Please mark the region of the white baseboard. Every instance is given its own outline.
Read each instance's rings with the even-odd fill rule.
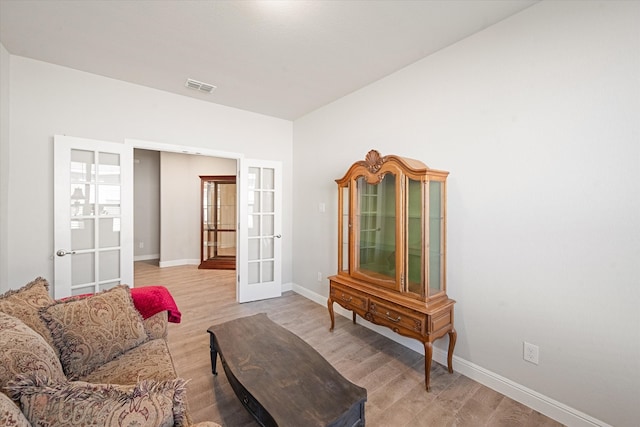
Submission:
[[[585,427],[613,427],[584,413],[546,396],[464,359],[454,355],[453,360],[455,371],[470,378],[561,423],[568,426]],[[381,334],[404,346],[424,355],[424,346],[419,341],[400,336],[388,329],[371,323],[357,317],[357,323]],[[293,291],[321,305],[326,306],[328,298],[296,284],[292,284]],[[447,365],[447,352],[434,346],[433,359],[443,365]],[[334,304],[334,312],[350,319],[352,318],[351,312],[342,308],[339,304]],[[331,322],[327,316],[327,323]]]
[[[138,261],[153,260],[158,259],[160,258],[160,254],[151,254],[149,255],[144,255],[134,256],[134,262]]]
[[[289,283],[283,284],[282,283],[281,288],[282,292],[290,291],[293,290],[293,285],[290,281]]]
[[[182,260],[160,261],[159,263],[159,267],[161,268],[178,266],[187,265],[197,265],[201,264],[199,259],[184,259]]]

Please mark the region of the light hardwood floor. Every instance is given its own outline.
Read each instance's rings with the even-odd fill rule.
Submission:
[[[221,270],[198,270],[196,266],[160,268],[153,262],[136,262],[135,267],[135,286],[164,285],[170,290],[182,314],[182,323],[169,325],[169,344],[179,376],[188,379],[188,401],[193,421],[213,420],[227,427],[247,426],[254,427],[258,425],[246,411],[235,396],[222,370],[214,377],[211,372],[208,327],[231,319],[264,312],[273,320],[299,336],[312,346],[349,380],[367,389],[368,395],[365,412],[367,427],[459,426],[562,426],[557,422],[458,373],[449,374],[446,368],[434,361],[431,376],[432,391],[428,393],[424,390],[424,369],[423,356],[337,314],[335,332],[328,332],[330,321],[326,307],[315,303],[293,292],[286,292],[281,298],[241,304],[235,302],[235,271]]]

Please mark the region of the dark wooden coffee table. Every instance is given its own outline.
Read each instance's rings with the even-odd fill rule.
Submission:
[[[262,426],[299,427],[323,426],[342,427],[365,426],[365,412],[366,390],[348,381],[305,341],[269,319],[266,314],[252,315],[209,327],[212,371],[217,374],[216,360],[218,353],[227,377],[234,391],[247,410]]]

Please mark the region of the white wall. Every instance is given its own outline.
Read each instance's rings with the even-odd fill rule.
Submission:
[[[53,191],[53,135],[60,134],[122,143],[126,138],[237,153],[243,153],[246,157],[282,161],[284,182],[283,217],[283,282],[291,282],[291,240],[292,208],[291,195],[292,122],[201,101],[17,56],[10,56],[10,119],[11,130],[7,148],[3,140],[3,153],[10,152],[8,180],[11,184],[11,192],[1,195],[0,205],[8,207],[7,218],[1,218],[0,230],[7,230],[7,276],[5,287],[17,288],[38,276],[53,278]]]
[[[200,264],[200,247],[201,243],[200,228],[201,210],[200,175],[236,175],[236,160],[201,156],[187,155],[176,153],[161,153],[161,247],[160,266]]]
[[[160,152],[140,149],[134,149],[134,260],[160,259],[160,212]]]
[[[0,42],[0,293],[9,289],[8,284],[8,229],[9,225],[8,220],[8,205],[6,202],[9,192],[9,160],[10,118],[9,110],[10,94],[10,54]]]
[[[294,283],[313,293],[328,296],[328,282],[316,282],[317,271],[329,276],[336,271],[337,197],[335,179],[341,177],[353,162],[363,159],[369,149],[420,159],[431,167],[451,171],[448,183],[448,294],[456,301],[457,356],[597,420],[620,427],[636,425],[640,416],[640,70],[640,2],[549,2],[541,3],[294,122]],[[522,343],[526,340],[540,347],[539,366],[522,361]],[[319,213],[320,202],[326,203],[327,213]],[[436,344],[444,350],[446,339]]]

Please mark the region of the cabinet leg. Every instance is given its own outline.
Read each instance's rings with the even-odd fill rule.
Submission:
[[[430,376],[432,361],[433,351],[433,347],[431,342],[424,342],[425,352],[425,381],[426,391],[429,392],[430,390]]]
[[[452,360],[454,349],[456,343],[457,337],[457,333],[456,331],[453,327],[449,333],[449,337],[448,356],[447,360],[448,364],[448,369],[449,373],[453,373],[453,369]]]
[[[331,321],[330,332],[334,330],[335,322],[333,306],[333,301],[330,297],[327,302],[328,309]]]
[[[356,324],[356,313],[354,310],[352,313],[352,318],[353,324]]]

